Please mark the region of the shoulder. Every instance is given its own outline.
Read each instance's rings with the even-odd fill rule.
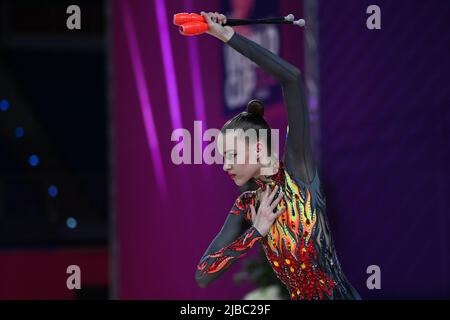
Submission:
[[[319,170],[317,166],[313,171],[312,175],[312,177],[310,182],[308,182],[304,179],[303,179],[297,174],[295,172],[289,165],[287,165],[283,168],[285,180],[286,185],[287,184],[294,184],[300,187],[308,188],[309,189],[320,188],[321,182],[320,183]]]
[[[318,169],[316,168],[314,176],[310,183],[308,183],[289,172],[290,171],[285,169],[286,184],[285,182],[286,192],[287,196],[291,198],[295,198],[304,202],[311,198],[313,207],[325,205],[325,196],[323,193]]]

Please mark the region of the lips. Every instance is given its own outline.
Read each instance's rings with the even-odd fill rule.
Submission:
[[[236,175],[233,174],[229,174],[229,177],[232,179],[234,179]]]

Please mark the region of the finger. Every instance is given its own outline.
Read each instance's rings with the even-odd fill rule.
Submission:
[[[271,210],[273,211],[279,203],[283,197],[283,192],[280,192],[279,196],[273,201],[270,207]]]
[[[270,186],[267,186],[262,196],[261,205],[264,205],[262,204],[266,205],[268,196],[269,196]]]
[[[268,198],[268,203],[271,203],[279,187],[278,185],[276,186],[275,187]]]
[[[204,18],[206,21],[208,25],[209,26],[210,26],[214,23],[211,20],[210,15],[205,12],[202,11],[201,14]]]
[[[278,210],[274,215],[274,220],[278,218],[283,212],[282,210]]]
[[[227,19],[225,15],[223,14],[221,14],[222,20],[223,20],[223,24],[226,24]]]
[[[210,12],[206,13],[207,19],[209,19],[210,22],[213,23],[212,14],[213,13]]]
[[[215,13],[211,12],[210,11],[211,19],[214,23],[217,23],[217,17]]]
[[[250,205],[251,213],[251,219],[253,223],[256,217],[256,211],[253,205]]]
[[[270,186],[266,186],[266,188],[265,192],[266,198],[269,196],[271,191],[271,187]]]
[[[217,21],[219,24],[223,24],[223,19],[221,14],[217,12],[215,12],[215,15],[217,19]]]

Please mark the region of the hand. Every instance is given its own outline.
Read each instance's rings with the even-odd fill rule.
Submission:
[[[209,29],[206,33],[207,33],[223,41],[223,42],[227,42],[233,36],[234,32],[233,28],[229,26],[223,26],[226,22],[227,19],[226,16],[217,12],[213,13],[211,12],[207,13],[202,11],[200,14],[204,17],[208,25]]]
[[[251,218],[254,226],[262,236],[266,236],[270,228],[276,219],[281,215],[282,211],[277,211],[275,214],[273,211],[277,206],[283,197],[283,192],[280,192],[279,196],[274,200],[274,197],[279,187],[277,185],[269,195],[270,187],[268,186],[264,192],[260,204],[257,214],[253,205],[250,205],[251,213]]]

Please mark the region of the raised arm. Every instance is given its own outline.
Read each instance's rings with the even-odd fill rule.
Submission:
[[[249,223],[245,219],[245,211],[240,201],[239,197],[228,215],[222,228],[206,250],[197,266],[195,274],[195,278],[198,285],[203,288],[215,280],[235,262],[240,258],[244,256],[247,252],[258,240],[262,239],[261,235],[255,227],[249,227]]]
[[[229,26],[222,26],[226,21],[225,15],[201,12],[208,23],[209,29],[208,34],[212,35],[221,40],[240,53],[254,62],[279,81],[282,87],[289,128],[286,144],[285,153],[285,160],[286,168],[299,179],[309,183],[313,180],[316,172],[316,167],[312,151],[309,114],[306,102],[303,84],[300,70],[277,55],[253,41],[237,33]]]
[[[289,129],[286,143],[285,154],[285,158],[286,168],[301,180],[310,183],[314,176],[316,168],[312,152],[310,129],[309,117],[300,70],[296,67],[284,60],[274,53],[251,40],[235,32],[233,35],[226,43],[231,47],[254,62],[267,72],[276,78],[280,83],[282,87],[284,102],[287,113]]]

